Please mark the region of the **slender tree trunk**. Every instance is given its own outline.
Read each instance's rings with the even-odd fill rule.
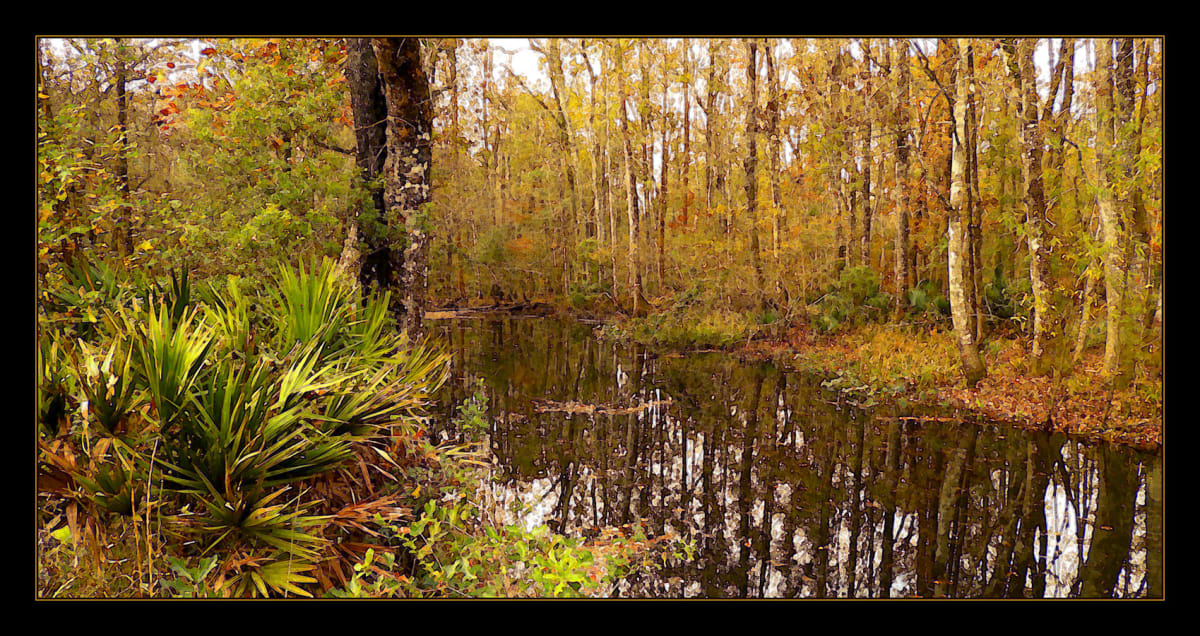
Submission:
[[[760,311],[766,312],[766,301],[764,293],[764,277],[761,261],[757,217],[757,138],[758,134],[757,113],[757,41],[751,38],[747,43],[748,60],[747,64],[746,77],[749,88],[746,109],[747,151],[743,162],[746,178],[745,186],[747,201],[747,221],[749,226],[752,263],[755,276],[755,288],[756,300]]]
[[[668,121],[667,117],[669,85],[666,70],[664,70],[663,81],[661,139],[660,184],[657,221],[657,236],[656,247],[657,255],[656,270],[659,295],[663,293],[664,256],[665,234],[665,218],[668,212],[669,190],[669,183],[670,147],[668,143]]]
[[[497,224],[497,209],[501,201],[495,176],[499,162],[496,148],[487,142],[491,136],[489,128],[490,111],[489,106],[490,101],[488,88],[492,77],[493,52],[489,43],[485,40],[486,53],[485,51],[481,98],[481,130],[484,141],[485,157],[485,170],[488,180],[488,190],[492,197],[491,214],[491,227],[495,228]]]
[[[909,81],[908,56],[908,40],[898,39],[893,45],[891,63],[892,72],[895,77],[895,98],[896,152],[894,197],[897,219],[897,229],[894,248],[895,258],[894,270],[896,309],[897,315],[902,315],[907,305],[907,292],[914,284],[910,263],[909,246],[909,217],[910,193],[907,182],[909,164],[908,125]]]
[[[966,178],[966,102],[968,87],[968,80],[966,72],[968,39],[958,40],[958,53],[959,69],[956,79],[956,96],[953,110],[956,130],[951,163],[951,190],[948,226],[948,281],[953,323],[967,385],[971,387],[986,376],[986,368],[978,351],[969,314],[969,299],[966,292],[965,269],[968,247],[964,230],[969,220],[966,204],[966,194],[968,186]]]
[[[1049,270],[1044,236],[1046,216],[1046,206],[1043,181],[1042,158],[1043,141],[1038,115],[1039,99],[1036,90],[1036,71],[1033,65],[1033,50],[1036,43],[1034,39],[1020,39],[1016,45],[1017,73],[1021,99],[1019,110],[1023,116],[1022,126],[1025,221],[1025,231],[1030,258],[1030,278],[1034,309],[1031,351],[1031,365],[1036,373],[1044,375],[1048,370],[1047,348],[1050,328]]]
[[[872,107],[874,100],[872,96],[873,86],[870,60],[865,60],[864,65],[863,104],[864,130],[862,140],[862,216],[862,232],[858,240],[858,263],[865,267],[870,267],[870,257],[869,250],[872,219],[871,186],[873,156],[872,145],[873,123],[874,111]],[[863,39],[861,43],[864,50],[869,54],[871,49],[871,39]]]
[[[781,227],[786,219],[782,204],[780,190],[780,163],[781,135],[780,130],[781,94],[778,75],[775,64],[775,40],[767,40],[767,47],[765,51],[768,93],[767,109],[767,146],[768,172],[771,187],[772,215],[772,256],[777,260],[779,256]]]
[[[1083,352],[1086,347],[1087,336],[1091,328],[1093,299],[1095,284],[1099,275],[1097,270],[1101,267],[1094,256],[1084,270],[1084,287],[1081,300],[1081,315],[1077,330],[1073,349],[1072,362],[1077,363],[1081,360]],[[1094,242],[1098,237],[1099,226],[1092,233]]]
[[[647,309],[642,290],[642,276],[639,251],[639,205],[636,188],[635,163],[636,159],[633,151],[629,127],[623,66],[624,51],[622,44],[618,41],[615,61],[616,65],[615,71],[618,82],[618,98],[619,102],[621,134],[625,163],[625,186],[628,221],[628,258],[630,270],[630,284],[631,310],[634,316],[644,315]]]
[[[690,109],[691,69],[690,59],[691,39],[684,39],[684,66],[681,80],[683,97],[683,150],[680,164],[682,187],[682,215],[680,227],[686,233],[689,220],[689,208],[691,201],[689,178],[691,160],[690,147]]]
[[[374,38],[373,42],[387,105],[387,156],[384,168],[385,201],[390,218],[394,218],[404,225],[406,237],[401,281],[404,298],[403,328],[412,341],[423,337],[423,322],[427,299],[428,273],[428,249],[432,224],[428,218],[428,204],[431,200],[432,126],[432,104],[429,85],[420,57],[420,41],[416,38]]]
[[[838,209],[837,219],[835,221],[835,258],[834,262],[835,276],[848,264],[847,236],[844,227],[843,210],[852,215],[852,206],[847,203],[846,191],[848,187],[846,179],[854,171],[846,150],[846,136],[844,107],[841,92],[842,75],[844,68],[844,57],[840,44],[836,44],[830,73],[829,108],[831,115],[836,157],[833,162],[831,186]]]
[[[555,116],[558,132],[558,140],[563,154],[567,181],[566,185],[567,191],[569,217],[564,224],[566,231],[566,236],[563,241],[564,273],[564,294],[569,290],[569,282],[571,278],[572,262],[571,254],[576,243],[575,228],[578,219],[576,185],[576,157],[573,147],[570,121],[565,111],[565,103],[568,97],[563,73],[560,42],[557,38],[549,38],[543,52],[547,59],[552,91],[556,107]]]
[[[596,116],[597,78],[586,50],[586,42],[580,42],[580,48],[588,74],[590,87],[589,116],[589,129],[593,140],[591,170],[592,174],[592,198],[591,215],[585,230],[585,237],[597,240],[600,232],[602,215],[600,194],[601,184],[602,145],[595,121]],[[598,281],[598,268],[595,273]]]
[[[604,155],[605,167],[603,172],[604,176],[604,188],[602,192],[602,203],[607,211],[609,225],[610,255],[610,261],[612,281],[612,299],[619,304],[619,288],[617,264],[618,245],[616,212],[614,202],[609,200],[609,180],[612,173],[612,157],[613,153],[610,148],[611,132],[611,118],[609,95],[609,73],[604,72],[604,59],[602,55],[600,67],[603,78],[604,109],[605,117],[603,136]],[[602,50],[611,54],[611,48],[607,44]]]
[[[127,258],[132,255],[134,250],[133,241],[132,211],[130,196],[128,157],[128,119],[127,64],[128,46],[125,38],[117,38],[114,86],[116,92],[117,132],[118,138],[115,171],[121,203],[119,222],[119,252],[122,257]]]
[[[1098,39],[1096,56],[1099,75],[1097,99],[1098,136],[1096,150],[1100,186],[1098,195],[1100,220],[1104,246],[1103,256],[1105,277],[1106,321],[1106,342],[1103,372],[1106,379],[1118,388],[1124,387],[1129,381],[1122,324],[1126,301],[1125,295],[1129,266],[1126,259],[1127,229],[1124,199],[1117,194],[1124,162],[1129,159],[1116,142],[1114,127],[1121,127],[1125,121],[1120,91],[1114,91],[1112,39]]]
[[[710,39],[708,43],[708,54],[709,64],[706,84],[705,123],[705,201],[707,213],[711,216],[715,203],[714,197],[715,187],[715,165],[714,154],[715,150],[716,100],[716,52],[715,41]]]
[[[1147,254],[1146,290],[1146,296],[1141,323],[1143,347],[1154,335],[1153,327],[1160,305],[1163,274],[1161,257],[1152,248],[1151,224],[1145,208],[1143,188],[1144,173],[1138,173],[1137,184],[1132,193],[1133,212],[1140,239]],[[1138,110],[1138,129],[1135,146],[1136,154],[1141,154],[1141,139],[1148,110],[1147,105],[1149,98],[1149,62],[1151,50],[1151,40],[1143,40],[1140,50],[1140,61],[1138,65],[1138,85],[1140,93],[1140,102]]]
[[[968,52],[967,72],[969,85],[967,114],[969,135],[968,148],[970,191],[969,197],[970,207],[969,239],[970,245],[971,301],[975,342],[981,342],[985,331],[985,315],[983,299],[982,266],[983,243],[982,238],[982,217],[983,207],[979,184],[978,157],[978,135],[979,121],[977,105],[977,95],[974,70],[974,52],[972,47]]]
[[[450,92],[450,111],[449,150],[453,169],[459,169],[459,159],[461,146],[459,119],[459,87],[457,65],[457,50],[461,40],[455,38],[448,41],[447,52],[448,81]],[[462,215],[457,211],[448,212],[449,220],[453,227],[453,248],[451,252],[452,270],[454,274],[456,293],[459,299],[465,299],[465,278],[462,254],[462,233],[466,218],[456,218]]]

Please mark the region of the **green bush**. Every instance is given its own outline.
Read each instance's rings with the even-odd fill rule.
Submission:
[[[838,279],[818,301],[816,314],[812,318],[813,324],[818,331],[825,333],[833,333],[845,327],[886,319],[889,307],[893,301],[891,294],[881,291],[879,276],[870,268],[862,266],[843,268]]]
[[[225,588],[237,594],[304,593],[298,584],[316,580],[305,575],[327,542],[320,530],[327,519],[312,512],[314,501],[302,502],[297,487],[313,477],[333,471],[354,455],[358,443],[381,440],[392,424],[416,416],[445,377],[447,356],[437,348],[411,343],[391,325],[386,297],[361,300],[338,280],[333,266],[327,262],[296,272],[282,270],[274,284],[279,290],[260,316],[233,276],[223,288],[208,285],[193,298],[187,273],[173,274],[170,288],[151,289],[145,302],[132,295],[109,297],[116,307],[103,307],[93,325],[95,343],[69,338],[51,328],[57,315],[46,311],[39,323],[37,420],[43,441],[39,461],[72,479],[97,511],[141,518],[142,503],[151,501],[169,527],[194,536],[205,553],[223,544],[227,550],[249,548],[256,556],[225,575]],[[125,287],[119,278],[102,279],[96,290]],[[62,435],[58,421],[83,421]],[[87,409],[69,410],[72,398]],[[189,512],[171,515],[170,507]]]

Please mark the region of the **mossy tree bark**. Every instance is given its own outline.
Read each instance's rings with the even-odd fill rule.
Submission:
[[[402,252],[393,249],[387,237],[387,219],[383,185],[381,179],[387,154],[387,107],[374,49],[369,38],[348,38],[345,73],[350,99],[356,142],[355,162],[370,202],[370,211],[358,210],[348,222],[347,237],[340,262],[343,271],[355,270],[361,289],[365,294],[374,284],[381,292],[398,288],[397,276],[402,263]],[[358,255],[359,236],[365,248],[365,254]],[[394,310],[398,312],[401,308],[397,297]]]
[[[403,326],[410,339],[419,339],[423,334],[423,319],[427,301],[428,271],[428,249],[432,224],[426,218],[431,197],[432,129],[432,104],[428,79],[421,63],[420,42],[417,38],[391,38],[374,38],[373,43],[383,85],[387,108],[386,144],[387,155],[384,167],[384,194],[389,223],[394,220],[405,227],[404,261],[400,279],[403,310]]]

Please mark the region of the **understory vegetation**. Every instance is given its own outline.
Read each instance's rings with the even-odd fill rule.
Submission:
[[[169,283],[136,285],[105,262],[78,262],[51,273],[39,300],[37,379],[39,530],[39,595],[48,597],[487,596],[583,596],[628,573],[635,549],[615,550],[612,565],[576,541],[544,530],[491,525],[472,499],[482,412],[463,412],[463,428],[477,433],[458,444],[433,445],[426,433],[425,405],[445,377],[448,356],[429,342],[410,342],[393,327],[385,296],[360,298],[327,260],[296,269],[280,268],[265,286],[233,276],[194,285],[186,269],[172,273]]]

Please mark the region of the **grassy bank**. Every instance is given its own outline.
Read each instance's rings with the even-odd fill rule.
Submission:
[[[1087,349],[1069,375],[1038,376],[1031,374],[1026,344],[1018,333],[990,336],[981,349],[989,376],[972,388],[965,386],[958,351],[948,326],[932,320],[900,324],[864,323],[826,333],[813,323],[765,320],[753,312],[658,312],[642,319],[612,314],[602,331],[604,336],[638,342],[654,348],[679,350],[722,349],[741,356],[770,357],[791,368],[822,377],[825,386],[861,406],[891,405],[906,408],[952,410],[963,418],[1007,422],[1021,427],[1050,430],[1144,448],[1158,448],[1162,439],[1162,378],[1154,371],[1141,373],[1128,388],[1111,392],[1101,376],[1102,346]]]

